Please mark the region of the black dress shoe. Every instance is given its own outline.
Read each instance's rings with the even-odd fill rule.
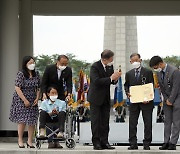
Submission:
[[[128,147],[128,150],[137,150],[138,148],[138,146],[136,145],[130,145],[132,146]]]
[[[159,146],[159,150],[168,150],[169,144],[170,143],[163,143],[163,144],[160,148]]]
[[[27,148],[36,148],[32,145],[29,145],[28,142],[26,142],[27,146]]]
[[[170,142],[168,149],[169,150],[176,150],[176,144],[171,144]]]
[[[143,149],[146,150],[150,150],[150,147],[148,146],[144,146]]]
[[[96,150],[103,150],[100,144],[94,144],[94,145],[93,149]]]
[[[101,145],[102,149],[107,149],[112,150],[116,148],[114,147],[113,147],[108,143],[106,144]]]
[[[23,144],[22,146],[18,144],[19,148],[25,148],[25,146]]]

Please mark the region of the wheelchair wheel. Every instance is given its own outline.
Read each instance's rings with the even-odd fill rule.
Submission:
[[[76,145],[76,143],[74,139],[73,138],[70,138],[66,139],[65,143],[66,147],[70,149],[74,149]]]
[[[36,148],[40,149],[41,147],[41,141],[40,140],[36,140]]]

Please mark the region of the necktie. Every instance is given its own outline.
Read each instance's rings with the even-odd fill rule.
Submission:
[[[164,81],[165,73],[164,71],[161,71],[162,75],[161,76],[162,81]]]
[[[136,71],[134,72],[136,72],[135,76],[136,78],[136,82],[138,80],[139,76],[139,70],[137,68]]]
[[[108,66],[105,66],[105,72],[107,72],[108,68]]]

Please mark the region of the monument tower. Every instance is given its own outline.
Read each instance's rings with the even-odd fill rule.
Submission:
[[[124,83],[124,75],[126,71],[130,70],[130,66],[129,59],[130,55],[135,52],[138,52],[137,37],[137,25],[136,16],[107,16],[105,17],[104,34],[104,49],[108,49],[112,50],[115,54],[114,59],[114,69],[118,69],[119,65],[121,65],[123,83]]]

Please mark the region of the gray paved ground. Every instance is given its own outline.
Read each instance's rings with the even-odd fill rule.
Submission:
[[[42,146],[40,150],[36,149],[26,149],[28,148],[23,149],[19,149],[17,144],[15,143],[0,143],[0,154],[97,154],[103,153],[107,154],[111,153],[116,154],[147,154],[152,153],[165,154],[163,153],[171,154],[171,153],[175,154],[179,154],[180,152],[180,146],[178,146],[176,151],[162,151],[158,150],[158,146],[151,146],[151,150],[149,151],[142,150],[142,146],[139,146],[139,150],[135,150],[131,151],[127,150],[127,146],[114,146],[117,148],[114,150],[103,150],[99,151],[93,150],[93,147],[91,146],[85,146],[78,144],[76,145],[75,149],[71,150],[67,149],[64,144],[62,144],[64,148],[62,149],[47,149],[47,143],[42,144]]]

